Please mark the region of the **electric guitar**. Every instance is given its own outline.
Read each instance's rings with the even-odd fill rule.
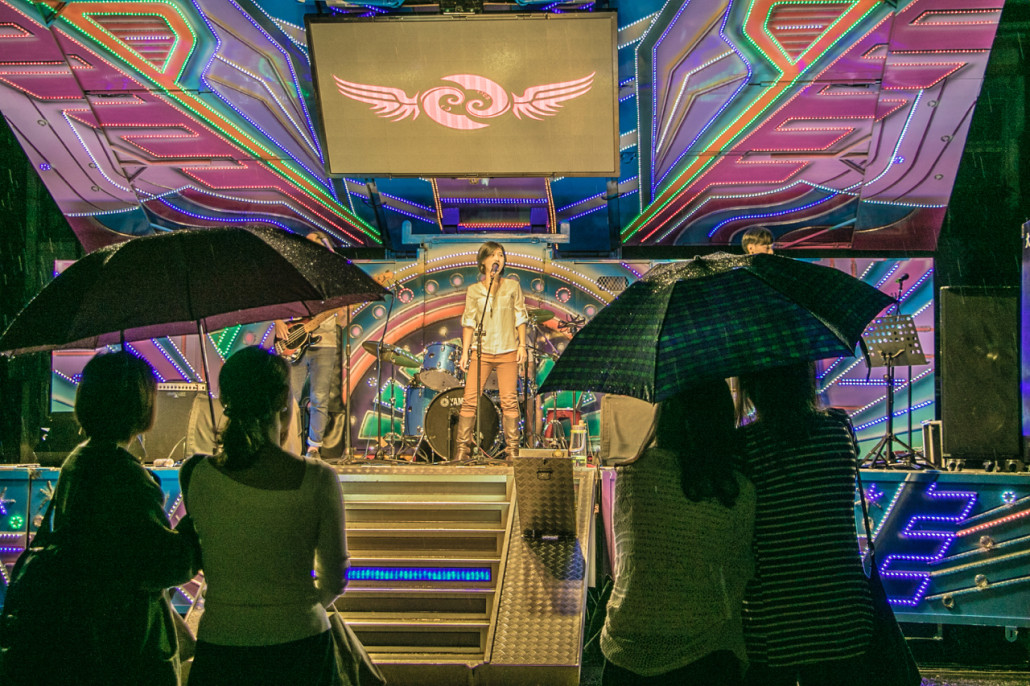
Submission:
[[[296,364],[300,362],[309,347],[320,340],[320,336],[314,336],[310,334],[324,322],[337,314],[337,309],[332,309],[318,314],[307,320],[295,323],[288,328],[286,338],[277,340],[274,345],[275,352],[286,359],[291,364]]]

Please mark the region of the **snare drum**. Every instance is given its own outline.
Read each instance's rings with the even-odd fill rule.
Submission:
[[[441,342],[428,345],[425,352],[421,369],[417,376],[420,383],[427,388],[440,392],[449,390],[461,385],[461,372],[458,367],[461,355],[461,348],[460,344],[449,342]]]
[[[439,394],[431,402],[425,418],[425,434],[430,447],[439,455],[445,459],[452,459],[456,448],[457,428],[458,419],[464,400],[464,387],[458,387]],[[500,414],[495,404],[486,395],[479,395],[480,440],[478,444],[488,452],[492,450],[498,439],[500,424]]]
[[[405,393],[404,432],[405,436],[418,436],[423,433],[426,414],[432,401],[439,393],[435,390],[416,384],[408,385]]]

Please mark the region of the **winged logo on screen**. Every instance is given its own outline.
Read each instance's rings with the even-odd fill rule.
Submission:
[[[484,128],[490,125],[478,120],[498,117],[510,111],[520,120],[524,118],[539,120],[544,116],[555,116],[565,101],[579,97],[590,91],[596,71],[588,75],[578,79],[529,87],[520,95],[506,90],[498,83],[485,77],[469,74],[458,74],[441,77],[461,87],[441,86],[410,96],[401,89],[397,88],[352,82],[333,75],[339,92],[348,98],[371,105],[371,109],[381,117],[397,122],[410,118],[413,122],[423,111],[433,122],[457,130],[472,130]]]
[[[299,321],[288,327],[286,338],[277,340],[274,345],[275,352],[286,359],[291,364],[298,364],[303,357],[308,347],[320,340],[320,336],[311,336],[311,333],[327,320],[337,313],[336,308],[318,314],[307,320]]]

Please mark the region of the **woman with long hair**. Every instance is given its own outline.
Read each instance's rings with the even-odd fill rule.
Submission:
[[[752,572],[751,538],[755,501],[753,485],[734,468],[739,459],[734,424],[733,404],[727,384],[721,380],[691,387],[659,404],[653,436],[637,460],[617,469],[613,526],[616,552],[615,580],[600,641],[606,661],[602,685],[704,684],[714,686],[740,685],[745,654],[740,613],[744,587]]]
[[[74,413],[86,438],[64,461],[53,497],[52,539],[61,542],[59,552],[71,556],[70,568],[78,569],[77,585],[67,607],[50,617],[53,638],[75,636],[75,642],[59,642],[24,660],[7,655],[0,673],[0,680],[5,686],[73,684],[89,685],[134,684],[173,686],[179,683],[178,645],[172,608],[166,590],[187,581],[196,573],[195,545],[188,525],[183,533],[172,529],[164,509],[165,495],[156,476],[128,451],[130,444],[153,425],[157,382],[148,363],[124,351],[99,354],[86,363],[75,397]]]
[[[467,288],[465,306],[462,318],[462,350],[459,367],[466,372],[466,385],[457,428],[455,461],[467,459],[472,448],[477,402],[490,373],[496,370],[502,417],[502,425],[509,460],[516,454],[520,438],[519,424],[520,416],[517,391],[518,369],[526,358],[526,325],[529,319],[522,291],[517,281],[503,277],[507,256],[502,245],[491,241],[483,244],[476,255],[481,280]],[[481,343],[475,333],[480,321],[484,325]]]
[[[741,392],[755,409],[755,421],[740,429],[745,458],[745,472],[754,483],[758,496],[755,529],[756,572],[745,597],[744,622],[750,666],[747,677],[749,685],[845,684],[864,676],[851,660],[865,654],[871,634],[872,608],[857,542],[854,509],[857,452],[849,420],[840,410],[820,411],[817,406],[813,363],[800,363],[741,376]]]
[[[226,362],[219,376],[220,397],[228,420],[222,436],[222,450],[213,458],[198,457],[183,467],[183,493],[198,534],[206,583],[205,608],[198,627],[198,642],[190,677],[190,686],[282,684],[319,686],[339,683],[327,610],[344,590],[348,563],[341,487],[334,469],[316,458],[298,457],[279,448],[281,420],[289,415],[289,371],[285,360],[256,346],[237,351]]]

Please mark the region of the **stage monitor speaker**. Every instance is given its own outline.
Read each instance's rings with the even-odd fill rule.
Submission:
[[[942,434],[942,451],[945,458],[996,460],[1021,456],[1021,430],[1018,326],[1019,318],[1019,293],[1016,287],[945,287],[940,290],[940,359],[936,370],[940,377]]]

